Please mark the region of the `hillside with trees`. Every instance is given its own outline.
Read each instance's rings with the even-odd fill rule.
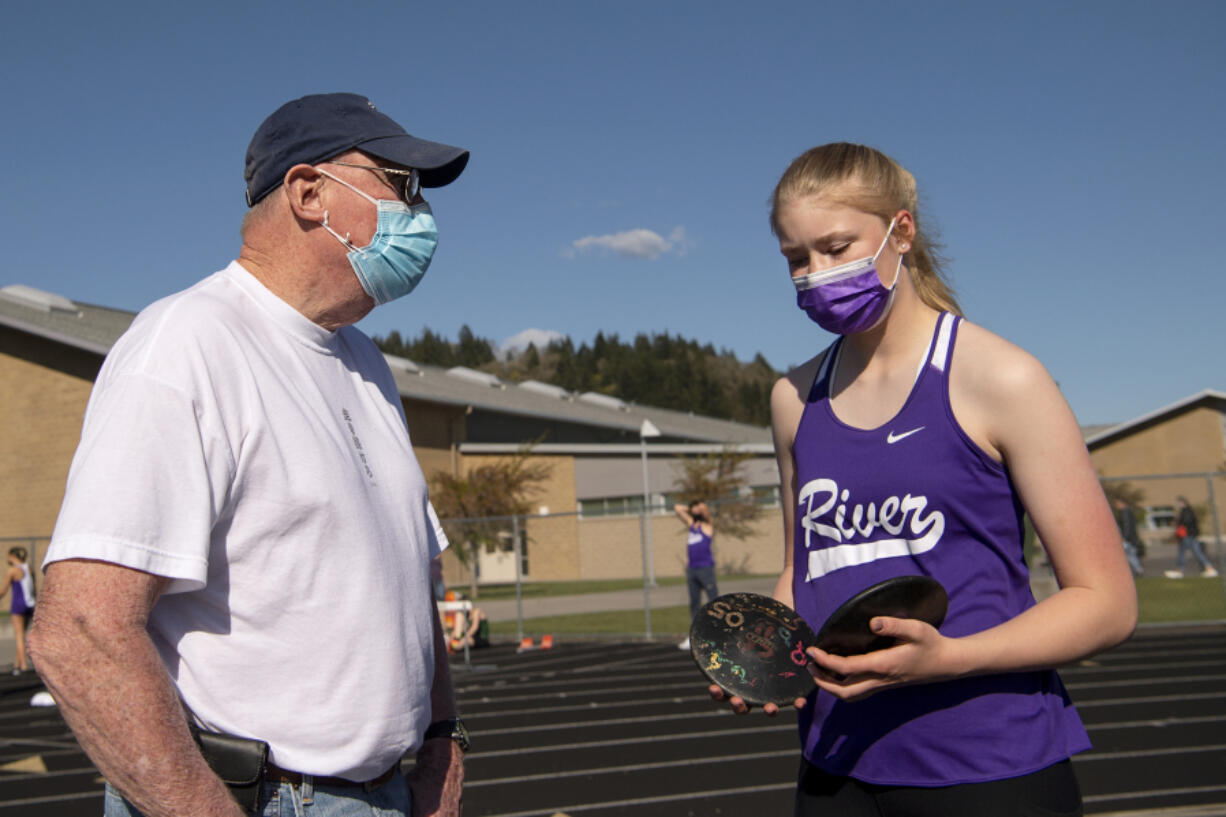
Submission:
[[[585,342],[576,347],[568,337],[540,349],[533,345],[500,360],[493,342],[476,336],[466,324],[454,343],[427,328],[417,337],[406,341],[395,329],[387,335],[373,338],[383,352],[424,364],[445,367],[462,366],[486,372],[513,383],[533,379],[577,392],[594,391],[639,404],[682,411],[762,426],[769,425],[769,393],[779,375],[759,353],[751,363],[740,362],[730,350],[716,351],[713,346],[667,334],[638,334],[630,343],[599,331],[590,345]]]

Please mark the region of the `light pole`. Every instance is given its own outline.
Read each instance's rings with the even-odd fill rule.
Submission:
[[[650,587],[655,585],[649,514],[650,504],[646,442],[648,438],[661,436],[661,432],[650,420],[644,419],[640,429],[640,439],[643,479],[643,504],[641,516],[641,542],[643,565],[646,639],[652,639],[650,601]]]

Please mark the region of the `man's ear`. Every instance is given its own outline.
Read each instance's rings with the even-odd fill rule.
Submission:
[[[298,164],[288,170],[284,178],[281,191],[286,197],[292,211],[297,218],[304,221],[322,223],[326,214],[322,199],[322,189],[327,177],[312,165]]]

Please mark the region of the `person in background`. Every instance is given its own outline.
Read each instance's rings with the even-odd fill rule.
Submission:
[[[12,594],[10,608],[15,644],[15,658],[12,673],[18,675],[30,670],[26,647],[26,629],[35,607],[35,594],[32,574],[27,563],[28,553],[25,548],[18,546],[10,549],[7,555],[7,567],[0,590],[0,599],[11,590]]]
[[[713,550],[714,529],[707,503],[698,499],[687,504],[674,504],[674,512],[687,526],[687,557],[686,576],[689,600],[690,620],[695,617],[702,605],[702,598],[704,594],[708,603],[719,595],[716,576],[716,566]],[[688,635],[678,646],[683,650],[691,649]]]
[[[1199,539],[1199,526],[1197,515],[1185,496],[1177,496],[1178,510],[1176,520],[1176,538],[1178,546],[1177,569],[1164,571],[1167,578],[1183,578],[1186,558],[1189,552],[1202,568],[1201,576],[1207,578],[1218,577],[1218,572],[1206,555]]]
[[[432,592],[433,596],[436,601],[443,601],[446,597],[446,584],[444,576],[441,556],[431,559],[430,570],[430,576]]]
[[[480,608],[470,605],[467,609],[456,609],[444,613],[444,628],[448,638],[449,648],[453,651],[459,651],[465,648],[482,647],[489,646],[488,621]],[[443,601],[452,602],[463,602],[463,594],[457,591],[446,591]]]
[[[1134,512],[1132,506],[1117,496],[1113,501],[1116,511],[1116,519],[1120,532],[1126,557],[1135,576],[1139,577],[1143,575],[1143,566],[1141,560],[1144,548],[1139,536]]]

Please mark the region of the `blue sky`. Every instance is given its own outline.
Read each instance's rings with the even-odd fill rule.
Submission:
[[[807,359],[831,340],[800,312],[767,223],[767,196],[789,160],[812,145],[843,139],[874,145],[904,163],[920,181],[922,222],[938,230],[950,259],[949,274],[968,317],[1029,350],[1048,366],[1083,424],[1123,421],[1208,388],[1224,390],[1222,324],[1226,302],[1219,203],[1225,186],[1226,4],[1219,2],[763,2],[355,2],[64,3],[52,1],[8,6],[0,38],[5,174],[0,226],[6,259],[0,283],[32,285],[87,302],[135,310],[224,266],[237,253],[245,146],[258,123],[281,103],[310,92],[359,91],[416,135],[470,148],[473,160],[458,183],[430,195],[442,237],[435,263],[416,293],[374,311],[360,326],[372,334],[430,328],[454,340],[462,324],[498,342],[530,328],[568,334],[579,344],[596,335],[668,331],[783,368]]]

